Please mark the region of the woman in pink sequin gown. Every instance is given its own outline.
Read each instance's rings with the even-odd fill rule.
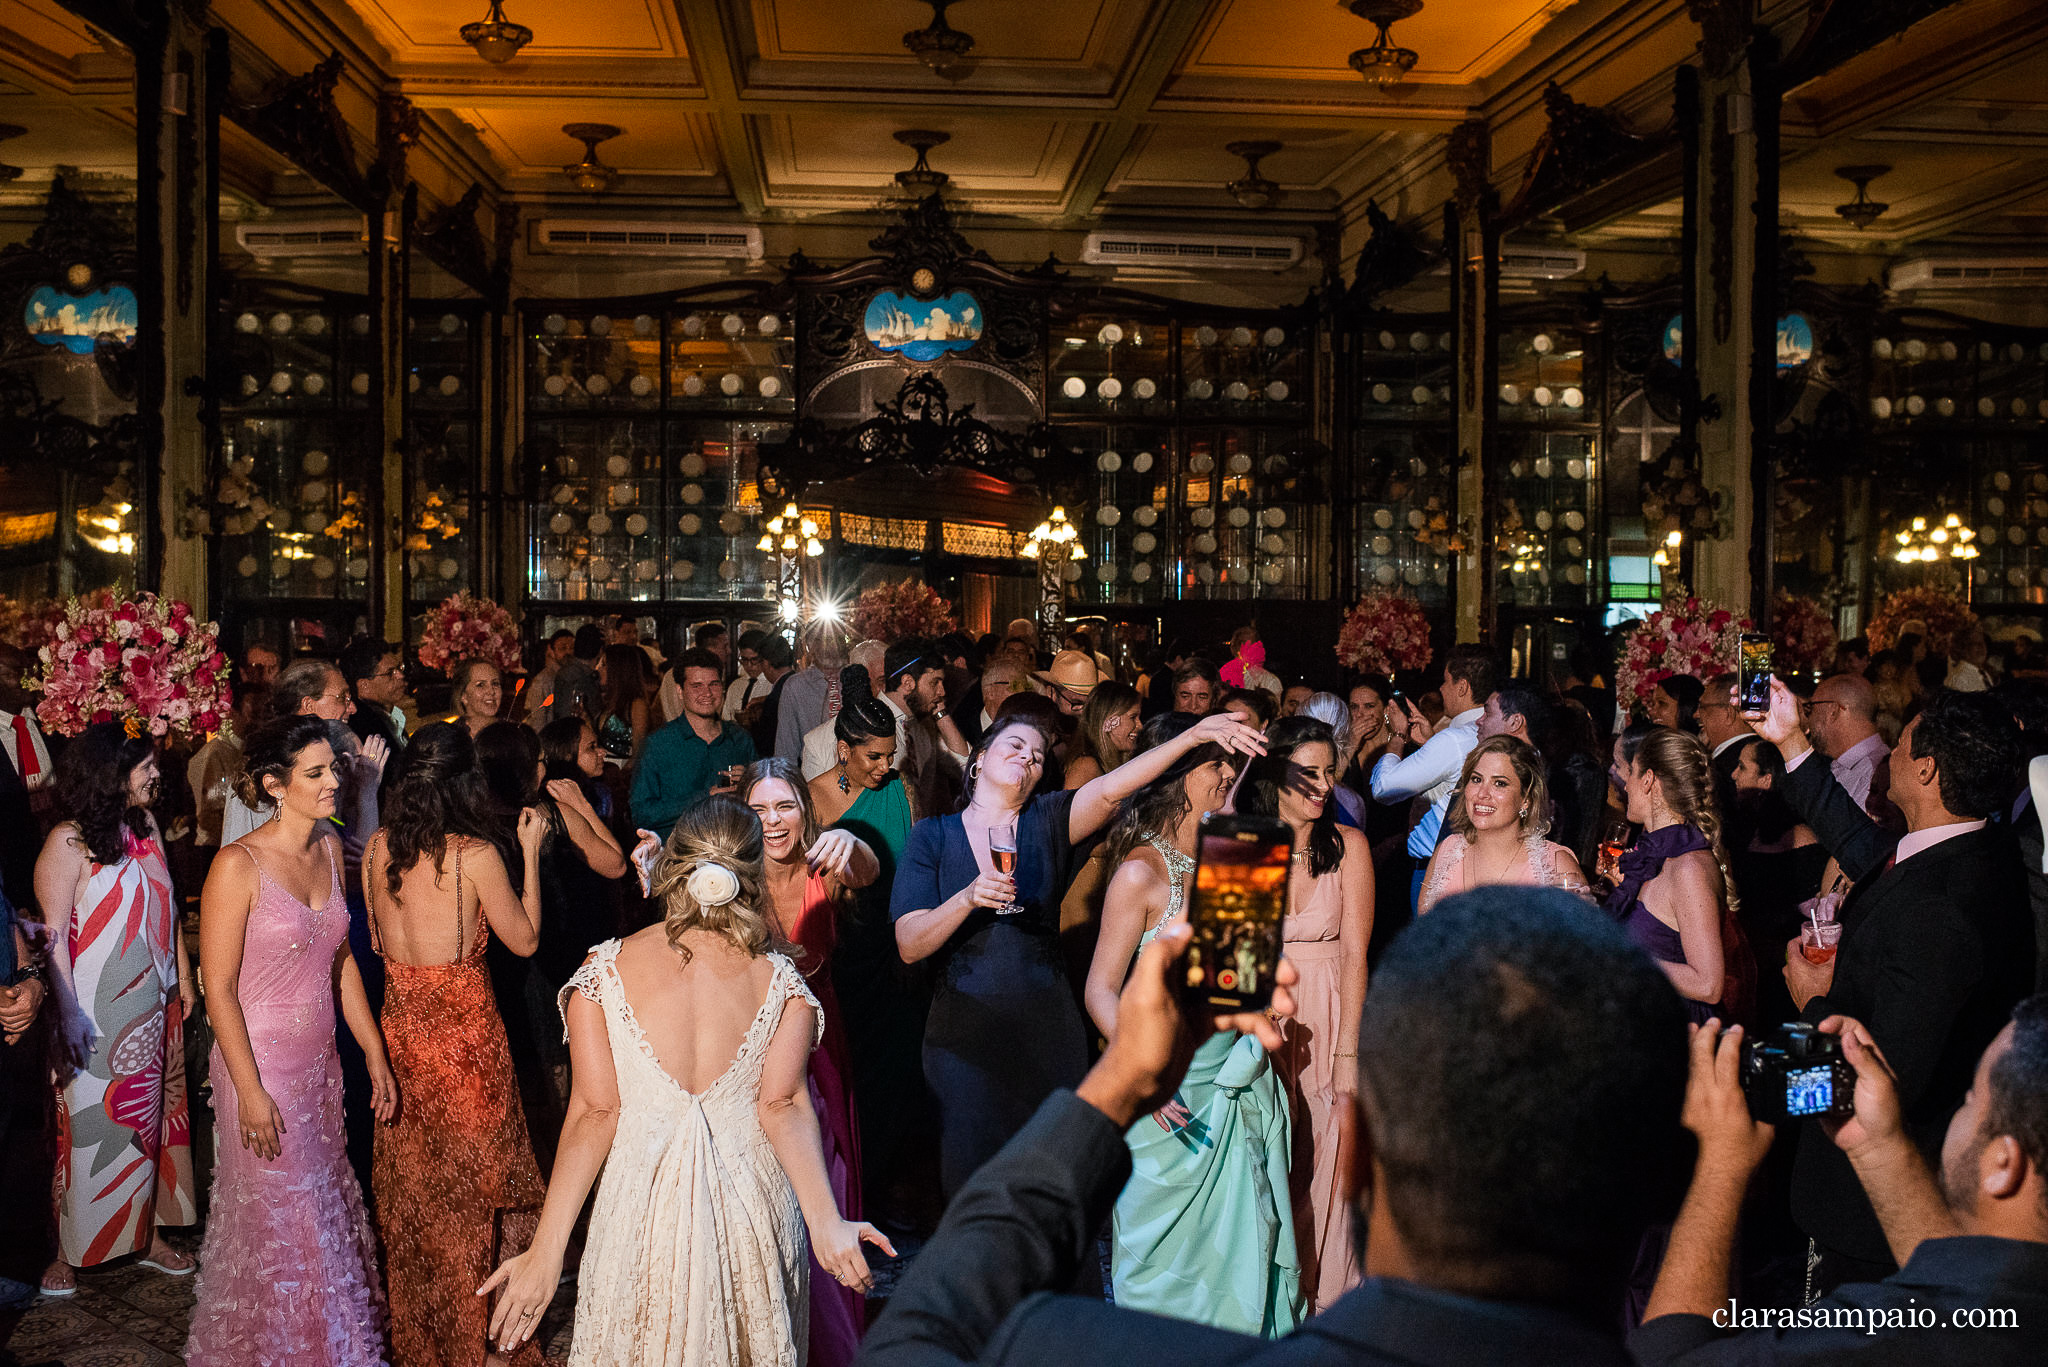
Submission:
[[[257,728],[246,741],[239,795],[274,818],[220,853],[204,887],[201,916],[202,977],[217,1042],[211,1056],[218,1162],[186,1357],[191,1367],[366,1367],[384,1362],[384,1313],[372,1240],[360,1190],[346,1157],[341,1074],[335,1047],[335,990],[338,983],[343,1015],[367,1059],[375,1114],[388,1123],[397,1101],[383,1043],[346,942],[348,915],[340,878],[341,848],[330,824],[338,782],[324,721],[294,716]]]

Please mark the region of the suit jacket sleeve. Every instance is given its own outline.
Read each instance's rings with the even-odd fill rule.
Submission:
[[[1096,1257],[1096,1235],[1129,1173],[1129,1151],[1120,1130],[1072,1092],[1062,1090],[1047,1098],[1029,1123],[958,1192],[935,1236],[919,1255],[865,1340],[859,1360],[862,1367],[945,1367],[982,1360],[1007,1316],[1032,1293],[1072,1284],[1084,1258]]]
[[[1817,752],[1809,752],[1808,757],[1785,775],[1781,788],[1787,801],[1854,883],[1877,871],[1895,854],[1900,838],[1874,821],[1836,780],[1826,759]]]

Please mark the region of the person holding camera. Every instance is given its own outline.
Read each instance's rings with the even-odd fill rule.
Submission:
[[[1739,1211],[1751,1176],[1771,1146],[1773,1126],[1753,1116],[1773,1108],[1759,1087],[1786,1087],[1785,1073],[1741,1068],[1745,1042],[1738,1026],[1723,1033],[1717,1021],[1695,1029],[1684,1120],[1700,1144],[1693,1181],[1673,1231],[1645,1322],[1629,1343],[1643,1367],[1701,1367],[1705,1364],[1998,1364],[2048,1361],[2048,994],[2024,1000],[1977,1061],[1969,1096],[1949,1121],[1937,1170],[1931,1170],[1907,1129],[1897,1079],[1865,1024],[1835,1015],[1818,1024],[1854,1070],[1853,1113],[1819,1118],[1820,1128],[1846,1160],[1867,1192],[1901,1271],[1879,1282],[1844,1285],[1801,1310],[1745,1315],[1728,1294]]]
[[[2036,947],[2024,871],[2009,830],[1986,819],[2006,809],[2019,782],[2020,733],[2008,710],[1988,696],[1937,690],[1903,732],[1890,758],[1889,798],[1905,817],[1907,833],[1900,838],[1871,818],[1816,755],[1800,722],[1799,702],[1781,680],[1772,679],[1769,710],[1751,722],[1786,760],[1780,792],[1854,883],[1839,909],[1840,941],[1835,955],[1812,963],[1796,939],[1788,947],[1784,975],[1794,1005],[1809,1024],[1840,1014],[1863,1021],[1895,1071],[1906,1130],[1930,1156],[1969,1088],[1976,1061],[2033,986]],[[1897,1266],[1870,1202],[1843,1152],[1810,1127],[1799,1136],[1792,1183],[1792,1215],[1809,1238],[1809,1292],[1823,1292],[1848,1281],[1877,1281]]]
[[[1616,1367],[1628,1362],[1615,1309],[1643,1232],[1676,1192],[1687,1142],[1679,1121],[1686,1085],[1685,1015],[1665,976],[1613,925],[1562,890],[1491,886],[1449,898],[1387,947],[1362,1010],[1356,1093],[1344,1117],[1352,1221],[1366,1280],[1277,1342],[1046,1291],[1072,1285],[1133,1166],[1124,1131],[1171,1100],[1197,1048],[1216,1029],[1238,1029],[1277,1049],[1278,1027],[1261,1014],[1220,1018],[1186,1009],[1171,987],[1191,935],[1185,923],[1169,924],[1138,954],[1103,1057],[1074,1091],[1054,1091],[1020,1133],[966,1183],[864,1341],[862,1367],[952,1367],[965,1362],[1041,1367],[1127,1367],[1128,1363],[1377,1364],[1440,1367],[1505,1363]],[[1291,1016],[1298,974],[1283,958],[1273,1008]]]

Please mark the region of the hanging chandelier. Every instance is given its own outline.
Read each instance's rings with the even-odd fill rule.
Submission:
[[[1392,25],[1417,13],[1423,8],[1423,0],[1345,0],[1345,6],[1355,15],[1373,24],[1378,31],[1372,46],[1350,53],[1349,63],[1370,84],[1383,91],[1402,82],[1419,60],[1415,51],[1393,44],[1389,31]]]
[[[950,78],[967,71],[967,55],[976,42],[971,34],[949,27],[945,16],[947,8],[958,0],[925,0],[933,8],[933,19],[926,28],[905,33],[901,41],[905,47],[935,74]]]
[[[1945,557],[1956,560],[1973,560],[1982,553],[1976,544],[1974,530],[1964,525],[1958,514],[1950,513],[1931,527],[1927,517],[1913,517],[1907,529],[1896,532],[1894,539],[1899,548],[1893,558],[1901,564],[1932,563]]]
[[[1046,520],[1042,521],[1032,530],[1021,552],[1022,558],[1037,559],[1044,557],[1054,559],[1069,558],[1077,561],[1086,559],[1086,551],[1078,542],[1078,531],[1069,521],[1063,507],[1055,506]],[[1060,555],[1059,548],[1073,543],[1065,556]]]
[[[1269,208],[1282,197],[1280,185],[1260,175],[1260,163],[1263,158],[1281,150],[1282,144],[1276,141],[1237,141],[1226,145],[1226,152],[1244,159],[1247,169],[1243,176],[1227,183],[1225,187],[1240,206],[1255,211]]]
[[[600,162],[596,150],[597,144],[619,136],[624,131],[616,126],[598,123],[574,123],[563,126],[562,132],[584,144],[584,156],[579,162],[565,166],[563,170],[579,190],[591,193],[601,193],[607,189],[617,173],[615,169]]]
[[[1889,165],[1856,165],[1837,168],[1834,174],[1856,185],[1856,197],[1851,203],[1836,206],[1835,213],[1850,223],[1859,231],[1864,231],[1891,207],[1886,203],[1873,201],[1868,198],[1867,187],[1869,182],[1886,174],[1892,169]]]
[[[507,20],[503,12],[503,0],[490,0],[489,11],[485,19],[464,25],[458,32],[462,40],[474,48],[480,58],[493,65],[500,65],[510,60],[534,37],[531,28]]]

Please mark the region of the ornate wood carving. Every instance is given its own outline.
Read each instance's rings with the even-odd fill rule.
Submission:
[[[952,215],[939,194],[924,195],[902,212],[898,221],[869,242],[870,249],[885,257],[893,271],[906,282],[912,279],[920,268],[932,270],[936,281],[929,293],[944,293],[954,271],[963,261],[994,265],[986,252],[971,245],[955,226]]]
[[[495,258],[491,271],[492,290],[486,297],[501,311],[508,307],[514,256],[522,219],[521,206],[506,199],[496,206],[494,225]]]
[[[1706,73],[1716,77],[1725,77],[1733,73],[1747,49],[1755,18],[1756,0],[1685,0],[1688,13],[1702,33],[1701,52]]]
[[[761,451],[762,488],[774,498],[795,498],[810,485],[851,477],[873,467],[901,466],[927,479],[948,466],[973,469],[1016,483],[1048,490],[1072,483],[1072,457],[1042,425],[1022,434],[996,428],[976,416],[972,403],[954,407],[939,375],[923,369],[906,377],[893,399],[875,401],[876,415],[853,427],[833,429],[809,417],[800,422],[787,445]]]
[[[1415,234],[1395,222],[1379,208],[1376,202],[1369,200],[1364,212],[1371,232],[1360,253],[1351,286],[1340,294],[1337,306],[1340,311],[1362,311],[1370,307],[1376,297],[1411,281],[1439,259],[1439,255],[1426,249]]]
[[[1661,140],[1632,133],[1611,111],[1578,103],[1553,82],[1546,85],[1543,96],[1548,125],[1538,142],[1520,188],[1503,218],[1509,222],[1519,221],[1597,187],[1654,154]]]
[[[491,297],[494,291],[495,269],[489,248],[478,225],[477,212],[484,196],[481,183],[474,183],[458,200],[425,216],[415,229],[412,238],[414,247],[478,293]]]
[[[1453,174],[1456,187],[1456,197],[1461,208],[1476,207],[1489,193],[1491,171],[1490,130],[1483,120],[1468,120],[1452,129],[1447,138],[1446,162]]]
[[[1718,343],[1726,343],[1732,334],[1733,321],[1735,186],[1735,145],[1729,123],[1726,98],[1711,99],[1707,143],[1709,178],[1706,243],[1711,293],[1709,304],[1714,336]]]
[[[367,213],[379,212],[377,198],[357,166],[348,128],[333,98],[344,66],[339,52],[321,61],[309,73],[286,81],[267,101],[237,111],[235,120],[308,173]]]
[[[370,190],[384,200],[403,189],[407,179],[406,167],[409,150],[418,142],[421,131],[421,114],[405,96],[394,90],[385,90],[379,96],[376,139],[376,159],[368,178]]]

